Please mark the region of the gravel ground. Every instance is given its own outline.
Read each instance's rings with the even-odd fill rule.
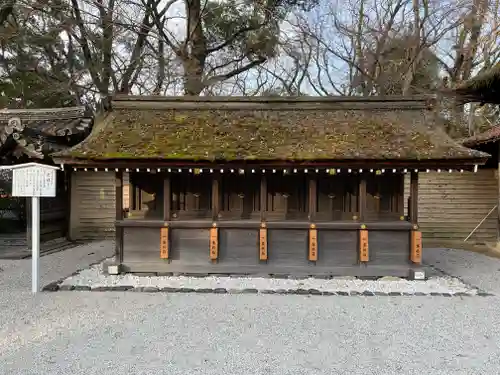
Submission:
[[[424,251],[424,263],[432,265],[450,275],[459,276],[465,282],[481,289],[500,296],[500,259],[493,258],[472,252],[449,249],[432,249],[432,251]]]
[[[495,374],[500,373],[500,300],[496,297],[333,297],[286,295],[151,294],[143,293],[113,292],[106,293],[76,292],[42,293],[35,297],[30,294],[30,261],[0,261],[0,335],[0,374],[72,375],[161,374],[173,375],[322,374]],[[500,261],[477,254],[440,250],[426,250],[424,259],[427,263],[438,262],[436,266],[492,293],[500,292],[500,284],[496,283]],[[45,284],[112,254],[112,246],[108,243],[98,243],[42,257],[42,276]],[[462,261],[466,262],[466,268],[459,267]]]
[[[400,293],[422,293],[426,294],[435,293],[445,293],[454,294],[459,293],[476,294],[477,290],[452,277],[432,277],[427,280],[414,281],[397,278],[386,278],[379,280],[362,280],[351,278],[336,278],[327,280],[314,278],[309,278],[296,280],[290,279],[251,277],[218,277],[214,276],[206,277],[164,276],[138,276],[130,274],[122,275],[107,275],[103,273],[103,262],[84,270],[77,275],[70,277],[63,281],[60,285],[87,286],[92,288],[116,286],[171,288],[210,289],[222,288],[228,290],[241,291],[245,289],[255,289],[259,291],[270,290],[276,291],[281,290],[313,289],[323,292],[356,292],[361,293],[365,291],[387,293],[395,292]]]

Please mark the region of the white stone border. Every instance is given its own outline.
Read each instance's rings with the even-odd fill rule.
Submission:
[[[102,262],[93,265],[66,278],[47,285],[43,290],[50,291],[68,291],[72,290],[83,291],[124,291],[147,292],[192,293],[239,293],[287,294],[335,295],[344,296],[352,295],[375,296],[476,296],[488,296],[489,294],[480,291],[476,288],[466,284],[457,278],[449,276],[437,277],[432,277],[426,280],[409,280],[397,278],[387,277],[376,280],[366,280],[349,277],[341,277],[328,279],[312,278],[296,279],[253,277],[213,276],[204,277],[180,276],[139,276],[134,274],[108,275],[104,272],[104,267],[113,259],[108,259]]]

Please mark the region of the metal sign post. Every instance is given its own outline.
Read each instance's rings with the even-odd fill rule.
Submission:
[[[0,169],[10,169],[13,171],[12,188],[12,196],[23,197],[31,197],[32,201],[32,262],[32,292],[36,293],[40,290],[39,281],[40,238],[40,197],[56,197],[56,172],[59,168],[58,167],[34,163],[27,163],[18,165],[0,167]]]

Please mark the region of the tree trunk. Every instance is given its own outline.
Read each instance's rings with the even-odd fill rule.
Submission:
[[[185,95],[189,95],[198,96],[204,90],[203,77],[207,55],[207,41],[202,26],[202,17],[201,0],[185,0],[186,12],[187,16],[186,39],[182,48],[184,75],[184,89]]]

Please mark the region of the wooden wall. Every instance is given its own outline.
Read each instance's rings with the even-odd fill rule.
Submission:
[[[114,173],[108,172],[95,172],[93,171],[83,172],[78,171],[71,174],[71,195],[70,228],[70,239],[74,240],[91,239],[97,239],[109,237],[113,237],[115,230],[114,226],[115,218],[115,177]]]
[[[424,239],[434,241],[463,241],[497,203],[498,189],[496,171],[492,169],[483,169],[476,173],[470,172],[459,173],[437,172],[419,173],[419,219]],[[497,211],[495,210],[467,242],[495,242],[497,238]],[[405,204],[409,194],[409,176],[405,177]]]
[[[441,241],[452,240],[463,240],[481,220],[497,203],[497,185],[496,170],[480,170],[476,173],[469,172],[457,173],[440,172],[420,173],[419,180],[419,217],[425,239]],[[114,234],[114,172],[81,172],[72,172],[72,189],[71,234],[73,239],[90,239],[107,237]],[[496,241],[497,232],[496,225],[497,215],[496,209],[471,238],[471,242]],[[128,175],[124,173],[124,204],[126,209],[128,204]],[[405,180],[405,207],[409,193],[409,174]]]

